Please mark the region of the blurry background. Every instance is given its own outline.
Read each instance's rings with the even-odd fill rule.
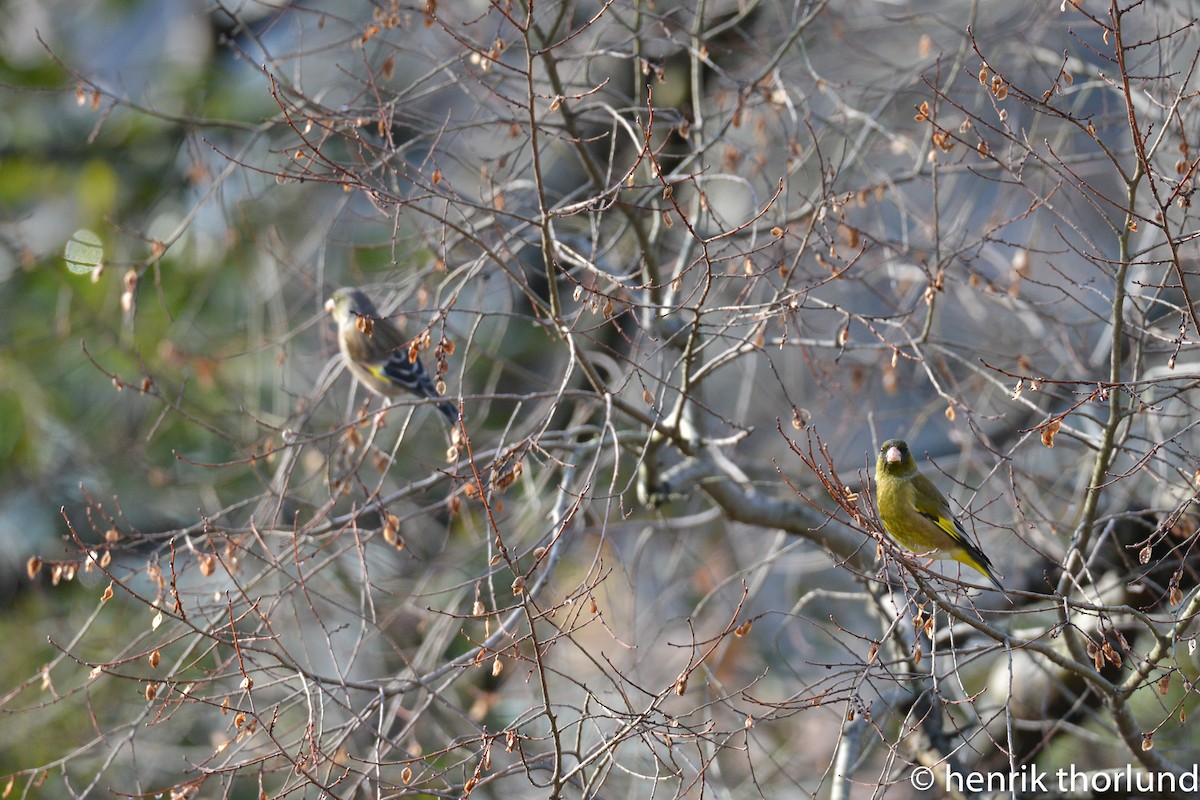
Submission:
[[[1194,655],[1197,346],[1194,69],[1200,41],[1187,7],[916,2],[557,3],[339,3],[9,2],[0,50],[0,629],[9,648],[0,663],[0,769],[22,797],[161,792],[218,797],[463,795],[574,796],[913,796],[909,767],[952,759],[960,769],[1190,767]],[[878,538],[867,482],[880,441],[900,435],[1004,575],[1013,600],[963,590],[955,566],[924,572]],[[361,285],[418,346],[466,420],[457,443],[431,408],[401,401],[387,413],[342,370],[323,300],[339,285]]]

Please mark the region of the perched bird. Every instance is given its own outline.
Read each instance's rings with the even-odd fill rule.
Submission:
[[[950,558],[967,565],[984,575],[1001,592],[1006,591],[995,574],[990,559],[971,540],[953,515],[947,500],[931,481],[920,473],[905,441],[894,439],[882,443],[875,472],[877,507],[881,521],[888,534],[899,544],[914,553],[931,555],[935,558]]]
[[[353,288],[340,288],[325,302],[325,310],[331,313],[338,327],[339,348],[352,374],[370,390],[386,398],[394,398],[404,391],[425,398],[441,398],[419,358],[410,358],[410,344],[391,321],[381,316],[372,301],[360,290]],[[435,405],[452,426],[460,419],[456,407],[448,401],[443,400]]]

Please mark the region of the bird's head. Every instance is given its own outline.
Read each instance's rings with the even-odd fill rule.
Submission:
[[[876,471],[895,476],[903,476],[916,471],[916,463],[905,441],[898,439],[894,439],[884,442],[881,446]]]
[[[324,306],[325,310],[332,315],[335,321],[340,325],[353,321],[355,317],[360,318],[374,319],[378,318],[378,313],[373,303],[364,293],[357,289],[348,287],[344,287],[337,290],[328,298]]]

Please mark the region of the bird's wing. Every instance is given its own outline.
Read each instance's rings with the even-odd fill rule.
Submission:
[[[967,558],[967,562],[976,568],[1003,591],[1003,587],[995,576],[992,563],[980,547],[975,544],[952,513],[947,500],[933,484],[921,474],[914,479],[915,503],[917,512],[933,523],[948,536]]]
[[[409,361],[407,348],[397,351],[383,366],[375,366],[371,369],[385,379],[402,386],[409,391],[419,396],[434,399],[441,399],[442,397],[420,360]],[[453,425],[458,422],[459,415],[456,406],[448,401],[436,403],[437,410]]]
[[[917,512],[935,524],[957,544],[966,548],[976,549],[951,511],[948,501],[930,480],[921,473],[913,478],[913,498]]]
[[[408,355],[407,348],[394,352],[388,360],[377,368],[386,378],[416,394],[428,397],[435,397],[439,396],[420,359],[410,361]]]

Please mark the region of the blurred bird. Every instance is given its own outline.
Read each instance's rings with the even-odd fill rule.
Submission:
[[[352,374],[371,391],[391,400],[403,391],[422,397],[436,399],[442,398],[418,357],[410,358],[410,344],[391,321],[381,316],[372,301],[360,290],[347,287],[335,291],[325,303],[325,310],[331,313],[338,327],[339,348]],[[458,422],[459,415],[455,405],[443,399],[436,407],[452,426]]]
[[[936,559],[950,558],[967,565],[984,575],[1001,592],[1006,591],[995,574],[990,559],[971,540],[953,515],[947,500],[931,481],[920,473],[905,441],[894,439],[882,443],[875,472],[877,507],[881,521],[888,534],[901,546],[918,554],[931,555]]]

